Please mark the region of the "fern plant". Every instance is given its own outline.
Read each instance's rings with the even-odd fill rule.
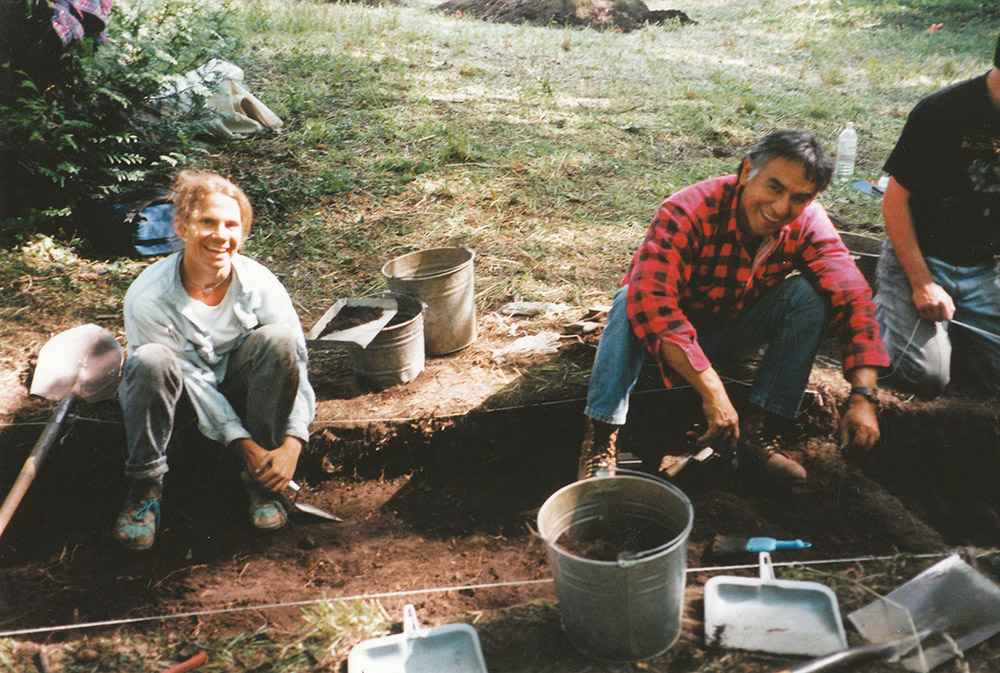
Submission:
[[[209,114],[203,107],[206,90],[192,90],[183,105],[177,99],[176,78],[213,58],[233,59],[241,46],[227,36],[233,19],[226,0],[118,0],[107,25],[105,41],[85,37],[60,50],[47,24],[51,16],[46,3],[33,0],[0,0],[5,23],[0,71],[0,219],[3,225],[0,243],[15,243],[30,233],[71,234],[76,225],[74,216],[94,202],[143,186],[162,182],[174,169],[204,151],[198,140]]]

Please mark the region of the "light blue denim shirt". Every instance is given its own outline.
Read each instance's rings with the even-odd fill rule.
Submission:
[[[182,287],[179,270],[182,251],[153,263],[133,282],[125,295],[124,316],[128,354],[145,343],[158,343],[168,347],[178,355],[183,370],[184,386],[197,414],[200,433],[226,445],[237,439],[250,437],[241,420],[218,388],[226,373],[230,351],[238,347],[249,334],[259,326],[278,323],[294,326],[298,334],[299,387],[288,423],[287,434],[306,442],[309,437],[309,425],[315,415],[315,395],[308,381],[306,346],[298,316],[284,287],[268,268],[239,254],[233,257],[234,279],[230,291],[234,293],[234,310],[243,335],[224,352],[216,351],[212,330],[199,322],[191,307],[193,301]]]

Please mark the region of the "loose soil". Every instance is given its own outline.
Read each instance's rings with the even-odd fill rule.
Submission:
[[[296,513],[289,527],[265,536],[252,532],[234,458],[200,436],[192,423],[182,424],[175,436],[163,505],[163,528],[151,553],[136,556],[119,552],[109,534],[126,489],[120,412],[113,401],[80,406],[63,440],[53,449],[0,542],[0,629],[9,630],[149,618],[138,622],[18,635],[18,642],[58,643],[73,638],[130,631],[179,634],[188,640],[253,632],[262,625],[290,630],[300,623],[300,604],[327,597],[375,594],[391,616],[400,620],[404,603],[414,603],[422,623],[474,622],[490,673],[557,671],[773,671],[797,662],[795,658],[711,648],[704,645],[702,586],[713,573],[712,542],[717,534],[802,539],[813,543],[809,549],[774,552],[774,562],[799,561],[803,567],[778,573],[804,573],[836,588],[844,615],[874,598],[859,582],[886,593],[938,559],[912,556],[960,549],[980,570],[997,580],[1000,567],[984,550],[1000,546],[1000,443],[996,400],[980,401],[958,389],[931,403],[883,390],[879,414],[884,438],[868,457],[845,455],[836,446],[836,426],[848,387],[835,365],[817,364],[799,420],[786,438],[786,449],[811,472],[807,485],[793,490],[776,489],[749,473],[732,471],[721,461],[689,464],[674,480],[693,503],[694,523],[687,545],[688,572],[682,637],[667,653],[641,665],[600,664],[575,653],[561,632],[545,542],[535,533],[537,510],[553,492],[574,480],[587,378],[598,336],[562,333],[578,316],[560,315],[559,322],[488,314],[480,317],[480,339],[448,358],[428,358],[426,370],[412,383],[373,393],[357,386],[344,351],[315,351],[309,366],[320,403],[311,442],[299,465],[300,499],[344,518],[337,524]],[[690,448],[684,435],[702,420],[698,398],[687,388],[662,389],[654,369],[643,373],[620,442],[652,471],[665,455],[684,455]],[[25,369],[14,386],[6,385],[0,439],[0,488],[6,493],[41,430],[52,405],[24,393]],[[513,334],[558,332],[558,354],[502,356]],[[996,670],[1000,644],[997,637],[967,655],[971,671]],[[729,388],[738,403],[746,389],[744,372],[733,372]],[[724,573],[756,575],[755,558],[747,557],[747,568]],[[867,664],[858,671],[898,671],[887,664]],[[885,561],[858,560],[873,555],[895,557]],[[25,659],[22,670],[36,670],[32,659]]]
[[[382,316],[384,310],[376,307],[366,306],[358,306],[344,305],[321,332],[319,336],[321,338],[332,333],[372,322]]]
[[[685,25],[698,23],[681,10],[652,10],[641,0],[448,0],[435,8],[444,13],[459,16],[466,15],[482,20],[500,23],[527,24],[546,27],[551,26],[571,26],[626,32],[638,29],[647,24],[660,25],[670,21]]]

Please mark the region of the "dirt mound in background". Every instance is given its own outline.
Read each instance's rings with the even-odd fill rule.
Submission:
[[[435,8],[447,14],[468,15],[484,21],[542,26],[578,26],[627,32],[640,28],[645,24],[662,24],[668,21],[678,21],[683,25],[697,23],[681,10],[667,10],[651,11],[642,0],[449,0]]]

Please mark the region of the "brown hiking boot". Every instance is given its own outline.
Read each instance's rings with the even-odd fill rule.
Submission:
[[[617,463],[617,434],[620,426],[613,425],[588,418],[586,419],[585,434],[581,447],[578,469],[578,480],[596,476],[599,471],[606,471],[613,476]]]
[[[790,485],[804,483],[807,479],[807,472],[800,464],[778,448],[774,440],[765,443],[756,438],[741,438],[738,442],[739,462],[754,467],[760,470],[766,478],[776,483]]]
[[[780,438],[780,430],[787,421],[754,405],[750,405],[741,415],[740,424],[740,437],[737,444],[737,461],[741,464],[760,471],[764,477],[775,483],[787,485],[800,484],[807,480],[807,472],[798,462],[791,458],[779,448]]]

